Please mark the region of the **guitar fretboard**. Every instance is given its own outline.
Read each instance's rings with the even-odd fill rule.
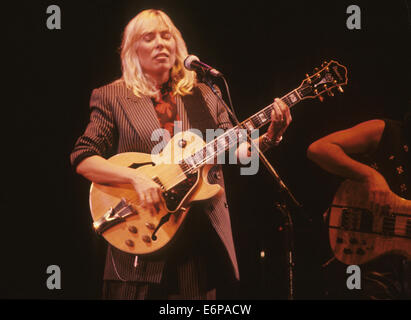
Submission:
[[[240,123],[240,126],[236,126],[228,130],[212,141],[208,143],[201,149],[190,156],[184,159],[180,165],[184,173],[185,172],[189,172],[197,169],[207,163],[213,163],[214,159],[220,154],[227,151],[232,147],[238,145],[238,143],[247,139],[247,134],[249,135],[254,131],[267,124],[271,121],[271,114],[275,104],[272,103],[257,113]],[[290,108],[302,100],[301,95],[295,89],[280,99],[287,105]]]

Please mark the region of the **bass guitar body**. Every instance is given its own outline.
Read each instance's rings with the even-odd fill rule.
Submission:
[[[374,208],[369,198],[369,191],[365,185],[351,180],[347,180],[342,183],[335,196],[329,212],[329,234],[330,244],[336,258],[340,261],[348,265],[359,265],[367,262],[387,253],[397,253],[411,258],[411,201],[402,198],[391,192],[386,199],[387,206],[380,208]]]

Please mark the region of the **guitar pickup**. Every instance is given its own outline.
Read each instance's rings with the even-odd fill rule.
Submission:
[[[133,206],[128,204],[124,197],[114,208],[110,208],[104,215],[93,223],[93,228],[97,234],[102,235],[104,232],[118,224],[125,221],[125,218],[131,215],[137,214],[138,213]]]

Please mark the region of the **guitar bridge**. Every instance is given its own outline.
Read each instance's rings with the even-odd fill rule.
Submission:
[[[126,200],[123,198],[114,208],[110,208],[104,215],[93,223],[93,228],[97,234],[102,235],[106,231],[119,223],[124,222],[126,217],[133,215],[138,213],[132,205],[128,204]]]

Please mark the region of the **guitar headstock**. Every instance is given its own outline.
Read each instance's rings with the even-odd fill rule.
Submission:
[[[342,93],[343,91],[342,86],[347,84],[348,80],[347,75],[348,72],[346,67],[333,60],[329,62],[324,62],[321,67],[321,69],[315,67],[315,72],[310,76],[306,73],[306,79],[302,82],[300,86],[297,90],[302,100],[303,99],[314,98],[318,97],[322,103],[323,99],[322,94],[326,92],[330,96],[335,96],[331,89],[336,88]]]

